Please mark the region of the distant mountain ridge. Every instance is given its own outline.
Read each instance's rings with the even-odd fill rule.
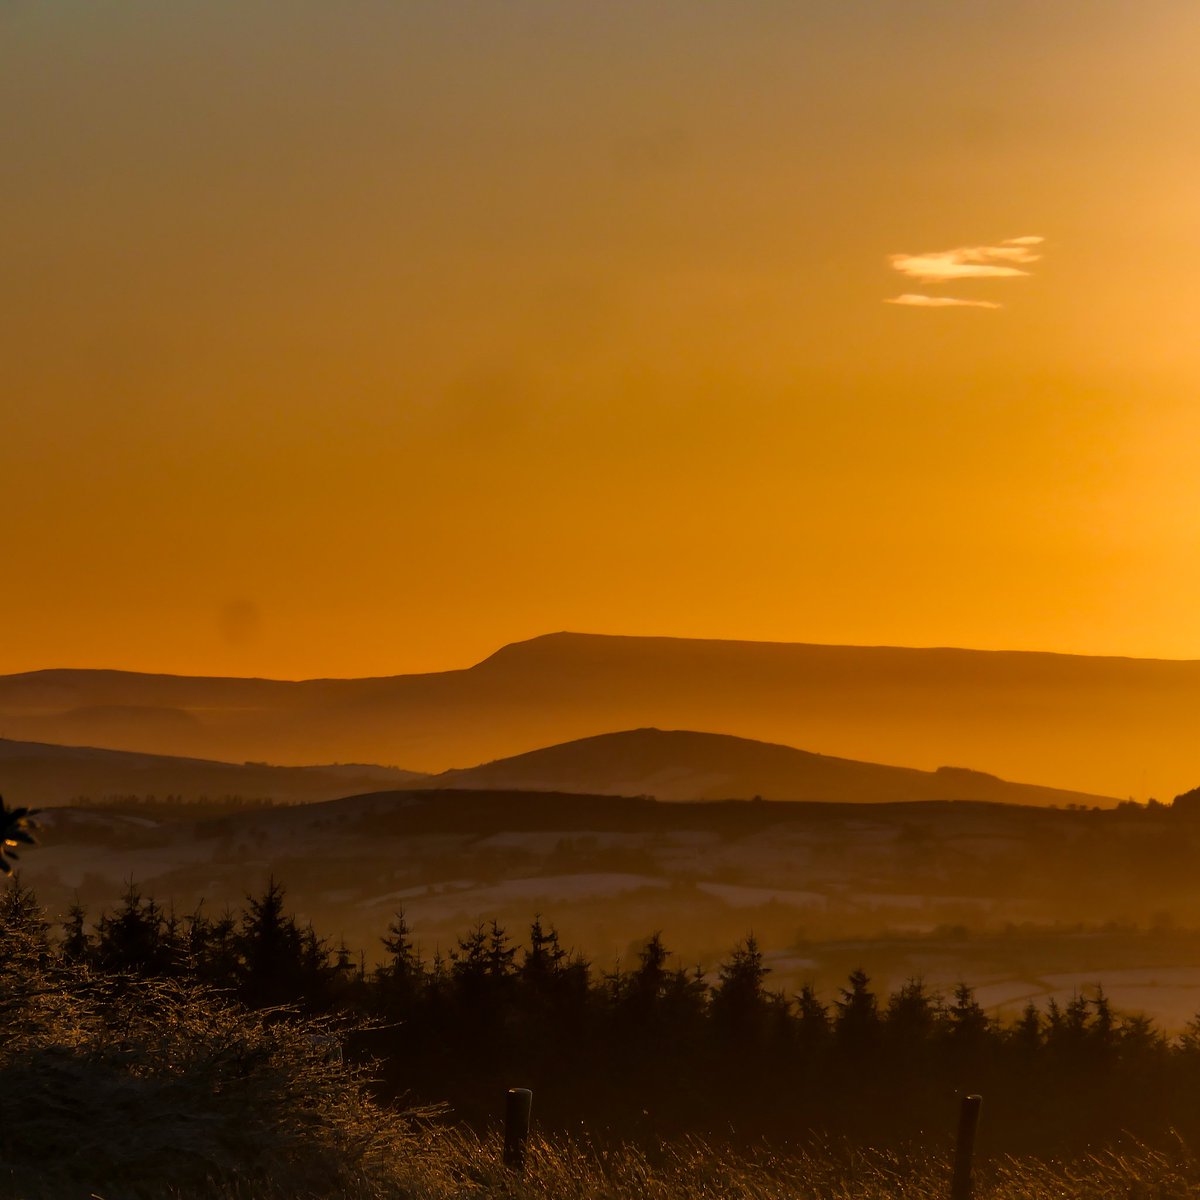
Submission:
[[[819,746],[832,756],[929,768],[948,760],[982,765],[1002,776],[1109,795],[1168,798],[1196,783],[1195,726],[1200,710],[1200,663],[1018,652],[837,646],[623,637],[562,633],[509,645],[472,667],[457,671],[353,680],[287,681],[142,675],[128,672],[55,670],[0,677],[0,735],[20,740],[91,745],[224,760],[400,762],[423,771],[439,771],[606,732],[646,727],[710,730],[787,745]]]
[[[786,746],[719,734],[650,728],[605,734],[560,744],[467,769],[453,770],[411,784],[420,789],[440,788],[652,796],[661,801],[745,799],[839,803],[912,802],[962,800],[1034,805],[1113,805],[1114,798],[1010,782],[971,769],[943,767],[931,772],[832,757]]]

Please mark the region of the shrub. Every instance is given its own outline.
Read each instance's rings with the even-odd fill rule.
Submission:
[[[290,1196],[339,1194],[385,1176],[416,1144],[413,1121],[382,1111],[365,1098],[355,1071],[328,1060],[328,1031],[313,1023],[281,1018],[279,1011],[254,1013],[194,985],[175,981],[101,977],[38,953],[35,929],[5,929],[6,944],[23,950],[0,963],[0,1195],[23,1198],[106,1195],[125,1198],[224,1194],[268,1185]]]

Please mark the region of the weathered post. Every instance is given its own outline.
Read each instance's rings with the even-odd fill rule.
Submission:
[[[961,1106],[951,1190],[951,1200],[972,1200],[973,1191],[972,1168],[975,1141],[983,1096],[976,1094],[964,1096]]]
[[[532,1097],[532,1090],[524,1088],[512,1088],[507,1091],[506,1099],[503,1160],[506,1167],[518,1173],[524,1170],[530,1125]]]

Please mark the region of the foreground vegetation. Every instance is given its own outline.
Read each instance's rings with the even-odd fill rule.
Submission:
[[[805,1135],[754,1146],[642,1138],[640,1144],[563,1132],[535,1139],[522,1179],[503,1168],[495,1125],[472,1130],[432,1111],[381,1105],[367,1094],[369,1068],[345,1064],[330,1052],[335,1035],[346,1032],[347,1015],[301,1015],[296,1007],[255,1009],[192,978],[117,970],[99,954],[120,916],[107,917],[88,955],[72,954],[70,937],[56,945],[32,894],[16,885],[0,895],[0,1029],[0,1196],[36,1200],[72,1197],[264,1200],[426,1198],[452,1200],[499,1195],[596,1200],[701,1197],[756,1200],[925,1197],[946,1194],[952,1126],[948,1120],[891,1149],[864,1149],[847,1139]],[[979,1170],[979,1200],[1171,1197],[1200,1193],[1200,1166],[1183,1140],[1172,1133],[1155,1148],[1120,1137],[1113,1146],[1060,1160],[1018,1159],[992,1152]],[[247,913],[248,929],[263,916],[262,900]],[[623,1100],[635,1104],[639,1094],[629,1085]]]
[[[988,1098],[988,1135],[996,1151],[1071,1154],[1130,1134],[1159,1146],[1172,1128],[1200,1138],[1200,1026],[1172,1040],[1143,1016],[1117,1013],[1099,988],[1001,1022],[983,1010],[965,983],[945,998],[914,978],[890,994],[877,993],[865,971],[856,968],[832,997],[774,991],[762,953],[752,936],[733,948],[711,978],[674,960],[659,934],[648,937],[631,969],[600,969],[563,948],[553,927],[536,919],[521,947],[496,923],[468,929],[446,953],[423,958],[399,913],[383,939],[385,962],[370,971],[349,947],[335,951],[287,912],[282,888],[272,883],[238,913],[175,915],[130,887],[122,903],[92,924],[77,906],[56,944],[44,933],[47,954],[92,976],[209,987],[259,1012],[283,1006],[335,1024],[349,1060],[369,1069],[371,1096],[385,1106],[448,1104],[454,1119],[484,1131],[506,1087],[529,1086],[536,1092],[541,1128],[558,1133],[587,1132],[607,1144],[693,1137],[740,1146],[791,1144],[813,1132],[879,1146],[906,1145],[952,1125],[956,1094],[982,1091]],[[37,905],[17,886],[11,901]]]

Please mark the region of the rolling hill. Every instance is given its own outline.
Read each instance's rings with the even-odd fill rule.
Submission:
[[[648,727],[707,730],[793,745],[819,746],[826,754],[930,770],[949,760],[985,768],[1002,776],[1108,795],[1167,798],[1196,784],[1195,723],[1200,710],[1200,663],[1014,652],[831,646],[563,634],[512,644],[467,670],[354,680],[282,681],[146,675],[116,671],[50,670],[0,677],[0,736],[21,740],[89,745],[223,760],[397,762],[429,772],[510,756],[537,747],[621,729]]]
[[[83,747],[0,740],[0,793],[25,806],[58,806],[86,800],[95,802],[116,797],[176,797],[185,803],[239,797],[246,800],[265,799],[284,804],[328,800],[365,790],[406,785],[425,776],[397,769],[360,764],[308,767],[276,767],[261,763],[232,764],[206,760]]]
[[[215,802],[235,797],[286,804],[325,801],[383,788],[560,793],[621,796],[650,796],[669,801],[760,799],[854,804],[943,800],[967,800],[1047,806],[1112,806],[1114,798],[1008,782],[982,772],[944,767],[932,772],[843,759],[727,735],[645,729],[593,736],[465,769],[453,769],[435,776],[367,764],[285,767],[252,762],[235,764],[200,759],[0,739],[0,789],[22,804],[45,806],[133,797]]]
[[[863,803],[968,800],[1033,805],[1113,805],[1114,798],[1009,782],[978,771],[945,767],[930,772],[826,756],[784,746],[719,734],[641,729],[579,739],[464,770],[453,770],[414,783],[413,787],[653,796],[657,800],[680,801],[759,798],[770,800]]]

